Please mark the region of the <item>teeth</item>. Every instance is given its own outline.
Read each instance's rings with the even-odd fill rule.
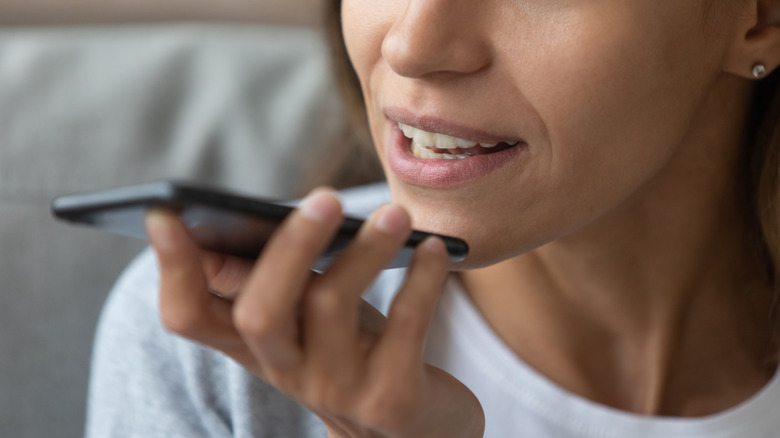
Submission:
[[[427,132],[419,130],[415,130],[413,136],[413,141],[421,145],[421,146],[425,146],[429,147],[434,146],[434,134]]]
[[[469,148],[477,146],[477,142],[473,141],[466,140],[458,138],[457,137],[456,141],[459,148]]]
[[[458,147],[457,142],[457,138],[443,134],[434,134],[434,143],[437,148],[442,149],[454,149]]]
[[[457,154],[437,153],[420,144],[413,140],[412,143],[411,148],[413,155],[419,158],[428,159],[463,159],[471,157],[469,154]]]
[[[398,125],[406,137],[413,140],[413,144],[417,144],[418,147],[427,148],[434,147],[440,149],[467,149],[479,145],[486,148],[490,148],[495,147],[498,143],[479,142],[458,138],[443,134],[427,132],[399,122]],[[461,154],[457,155],[445,154],[437,154],[429,150],[429,152],[438,156],[435,158],[443,158],[439,155],[448,155],[455,158],[466,158],[470,155]],[[506,142],[510,145],[514,145],[519,142],[515,141],[513,142]]]
[[[403,132],[406,137],[409,138],[413,138],[415,128],[405,124],[399,123],[398,125]]]

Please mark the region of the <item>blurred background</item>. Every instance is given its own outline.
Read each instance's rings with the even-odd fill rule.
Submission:
[[[203,182],[266,197],[283,198],[300,195],[298,182],[310,159],[342,126],[342,110],[337,97],[319,22],[322,14],[320,0],[167,0],[163,3],[149,0],[4,0],[0,5],[0,325],[0,437],[73,437],[82,436],[92,337],[103,301],[122,268],[144,247],[143,243],[59,223],[49,215],[49,204],[56,195],[166,178],[178,178]]]

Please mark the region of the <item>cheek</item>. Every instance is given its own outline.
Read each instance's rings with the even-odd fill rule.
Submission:
[[[363,87],[364,95],[367,90],[368,82],[371,72],[380,62],[382,56],[381,49],[384,38],[394,22],[398,1],[362,0],[343,0],[342,5],[342,25],[345,43],[347,51]]]
[[[613,11],[581,10],[565,21],[567,31],[545,35],[541,29],[533,47],[523,47],[524,55],[505,58],[506,69],[516,72],[514,80],[529,104],[543,121],[545,132],[537,150],[539,161],[546,163],[540,176],[546,183],[550,201],[543,204],[547,213],[553,211],[556,199],[565,200],[567,209],[579,213],[571,217],[585,219],[613,208],[653,179],[675,156],[706,91],[708,63],[705,44],[693,15],[699,13],[698,9],[662,5],[617,9]]]
[[[382,44],[387,33],[390,29],[398,12],[401,2],[397,0],[343,0],[342,5],[342,22],[344,38],[348,54],[360,82],[361,90],[367,107],[371,132],[375,140],[379,139],[376,114],[369,110],[375,107],[376,87],[380,86],[382,78],[378,77],[380,71],[384,71],[382,57]],[[380,158],[384,163],[384,158],[380,152]]]
[[[370,27],[362,18],[364,12],[360,5],[360,0],[346,0],[342,2],[341,12],[343,37],[349,58],[359,76],[370,59],[370,43],[366,37],[370,32]]]
[[[397,183],[390,179],[390,185],[394,201],[408,209],[412,216],[413,228],[455,236],[463,239],[469,244],[469,257],[456,269],[473,269],[491,265],[529,251],[556,238],[564,225],[566,206],[559,205],[553,212],[542,214],[534,205],[530,205],[520,196],[513,197],[511,192],[505,191],[506,196],[501,199],[491,196],[476,196],[471,199],[464,198],[450,199],[426,193],[418,193],[408,187],[396,187]]]
[[[610,2],[595,2],[569,15],[562,13],[558,24],[551,21],[549,12],[534,21],[502,11],[504,20],[525,32],[503,32],[494,38],[497,43],[495,70],[489,89],[480,89],[481,95],[494,95],[501,104],[494,117],[527,121],[518,125],[533,125],[533,162],[524,173],[510,176],[498,186],[471,187],[467,190],[434,193],[389,180],[394,199],[411,211],[416,228],[463,237],[471,246],[471,267],[494,263],[577,231],[617,208],[656,176],[673,157],[703,91],[691,85],[704,82],[697,71],[706,60],[698,55],[700,39],[695,28],[683,36],[679,31],[696,25],[671,21],[659,28],[664,19],[640,8],[654,3],[647,1],[638,6],[611,13],[596,8]],[[381,61],[381,44],[397,13],[399,1],[346,0],[343,4],[345,36],[349,53],[359,76],[369,110],[375,107],[375,87],[394,78]],[[369,111],[369,121],[382,159],[383,119]],[[680,21],[687,19],[669,1],[656,0]]]

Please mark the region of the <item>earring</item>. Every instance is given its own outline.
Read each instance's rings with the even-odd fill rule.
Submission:
[[[758,63],[754,65],[752,69],[752,73],[755,79],[760,79],[764,77],[766,75],[767,71],[765,65],[761,63]]]

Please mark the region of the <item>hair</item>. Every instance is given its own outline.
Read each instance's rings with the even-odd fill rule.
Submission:
[[[780,73],[775,72],[770,76],[764,79],[757,85],[754,100],[753,111],[748,127],[748,140],[746,158],[743,172],[747,174],[746,180],[746,197],[750,203],[748,212],[753,215],[754,234],[760,237],[760,242],[766,265],[768,279],[773,286],[775,291],[773,311],[777,325],[780,320],[780,279],[778,275],[780,271]]]
[[[383,170],[373,149],[364,100],[359,80],[349,59],[343,36],[341,21],[341,0],[327,0],[324,17],[326,38],[330,50],[332,69],[335,76],[345,112],[345,121],[340,131],[331,142],[327,144],[322,154],[315,154],[309,178],[305,179],[302,187],[304,192],[323,184],[339,189],[380,181],[384,179]]]
[[[757,258],[766,270],[766,282],[773,287],[775,304],[772,309],[777,331],[775,352],[780,352],[780,242],[780,73],[774,72],[760,81],[756,86],[751,113],[748,119],[740,169],[737,175],[744,204],[745,219],[749,229],[749,236],[757,250]],[[334,70],[343,100],[347,117],[345,137],[336,143],[341,152],[334,155],[349,158],[330,166],[327,173],[320,173],[320,178],[325,178],[338,187],[374,181],[382,178],[381,169],[372,150],[365,103],[358,78],[349,59],[343,36],[341,20],[341,0],[328,0],[325,17],[327,36],[331,51]],[[713,5],[713,0],[709,0],[704,3],[708,11]],[[328,157],[334,156],[331,150]]]

